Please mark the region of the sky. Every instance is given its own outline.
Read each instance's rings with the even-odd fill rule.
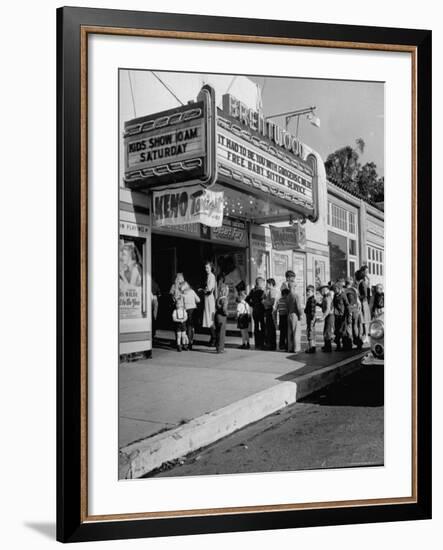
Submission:
[[[298,138],[318,152],[325,161],[329,154],[346,145],[356,147],[356,139],[361,138],[365,141],[365,151],[360,157],[361,163],[374,162],[380,176],[384,175],[384,83],[372,82],[276,77],[248,76],[249,80],[231,75],[222,75],[198,73],[150,71],[146,70],[122,70],[120,83],[121,103],[120,113],[121,123],[131,118],[175,107],[197,97],[202,85],[208,82],[215,88],[219,104],[223,94],[228,92],[250,105],[254,103],[257,97],[257,85],[261,90],[263,111],[265,116],[312,106],[316,107],[316,115],[320,120],[320,128],[313,126],[305,116],[300,118]],[[296,122],[294,118],[287,129],[296,135]],[[274,120],[284,128],[285,122],[283,117]]]
[[[384,175],[384,83],[331,80],[268,77],[249,77],[262,88],[263,109],[265,116],[278,113],[312,106],[316,106],[316,116],[320,118],[320,128],[315,127],[304,117],[300,118],[298,138],[319,152],[326,161],[328,154],[346,145],[355,146],[355,140],[361,137],[365,143],[364,154],[359,156],[362,163],[375,162],[379,176]],[[296,122],[294,118],[288,129],[295,134]],[[284,127],[284,118],[274,120]]]

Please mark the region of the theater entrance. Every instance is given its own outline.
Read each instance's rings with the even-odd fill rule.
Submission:
[[[204,266],[207,261],[212,262],[218,285],[225,283],[229,288],[228,311],[228,329],[236,329],[236,310],[238,293],[248,286],[248,276],[246,248],[240,248],[205,240],[152,232],[152,269],[153,291],[159,293],[159,306],[156,324],[156,328],[162,330],[173,330],[172,315],[173,305],[170,290],[177,273],[183,273],[185,279],[196,292],[201,299],[197,314],[197,332],[207,332],[201,326],[203,314],[203,295],[202,290],[206,283],[206,276]]]

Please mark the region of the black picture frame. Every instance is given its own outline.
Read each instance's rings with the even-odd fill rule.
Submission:
[[[431,307],[431,31],[394,28],[372,27],[175,14],[67,7],[57,9],[57,332],[57,540],[69,542],[271,529],[426,519],[431,518]],[[196,514],[182,517],[155,517],[137,520],[96,518],[91,522],[85,513],[85,494],[82,488],[87,478],[82,467],[86,453],[82,431],[85,421],[86,379],[81,367],[87,345],[84,312],[87,302],[85,243],[84,211],[88,200],[81,185],[87,160],[82,157],[82,138],[85,121],[82,117],[82,30],[86,27],[150,30],[175,33],[204,33],[208,35],[226,35],[227,40],[235,40],[232,36],[269,37],[278,40],[298,40],[305,43],[321,41],[325,47],[348,43],[349,47],[370,48],[374,45],[384,45],[392,51],[404,46],[415,52],[416,73],[415,86],[415,152],[415,231],[413,303],[427,305],[416,309],[413,339],[417,366],[414,377],[415,399],[415,443],[416,493],[414,501],[344,506],[339,505],[307,509],[288,509],[239,513]]]

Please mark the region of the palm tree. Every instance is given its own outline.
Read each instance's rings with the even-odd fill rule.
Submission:
[[[360,137],[361,138],[357,138],[356,141],[357,148],[360,152],[362,154],[364,153],[365,145],[365,144],[364,140]]]

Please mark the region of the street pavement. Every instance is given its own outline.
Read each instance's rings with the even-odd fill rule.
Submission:
[[[342,379],[338,382],[290,406],[228,436],[204,449],[171,462],[158,471],[147,475],[161,477],[205,475],[349,467],[382,465],[384,458],[384,382],[382,366],[370,366],[362,369]]]

